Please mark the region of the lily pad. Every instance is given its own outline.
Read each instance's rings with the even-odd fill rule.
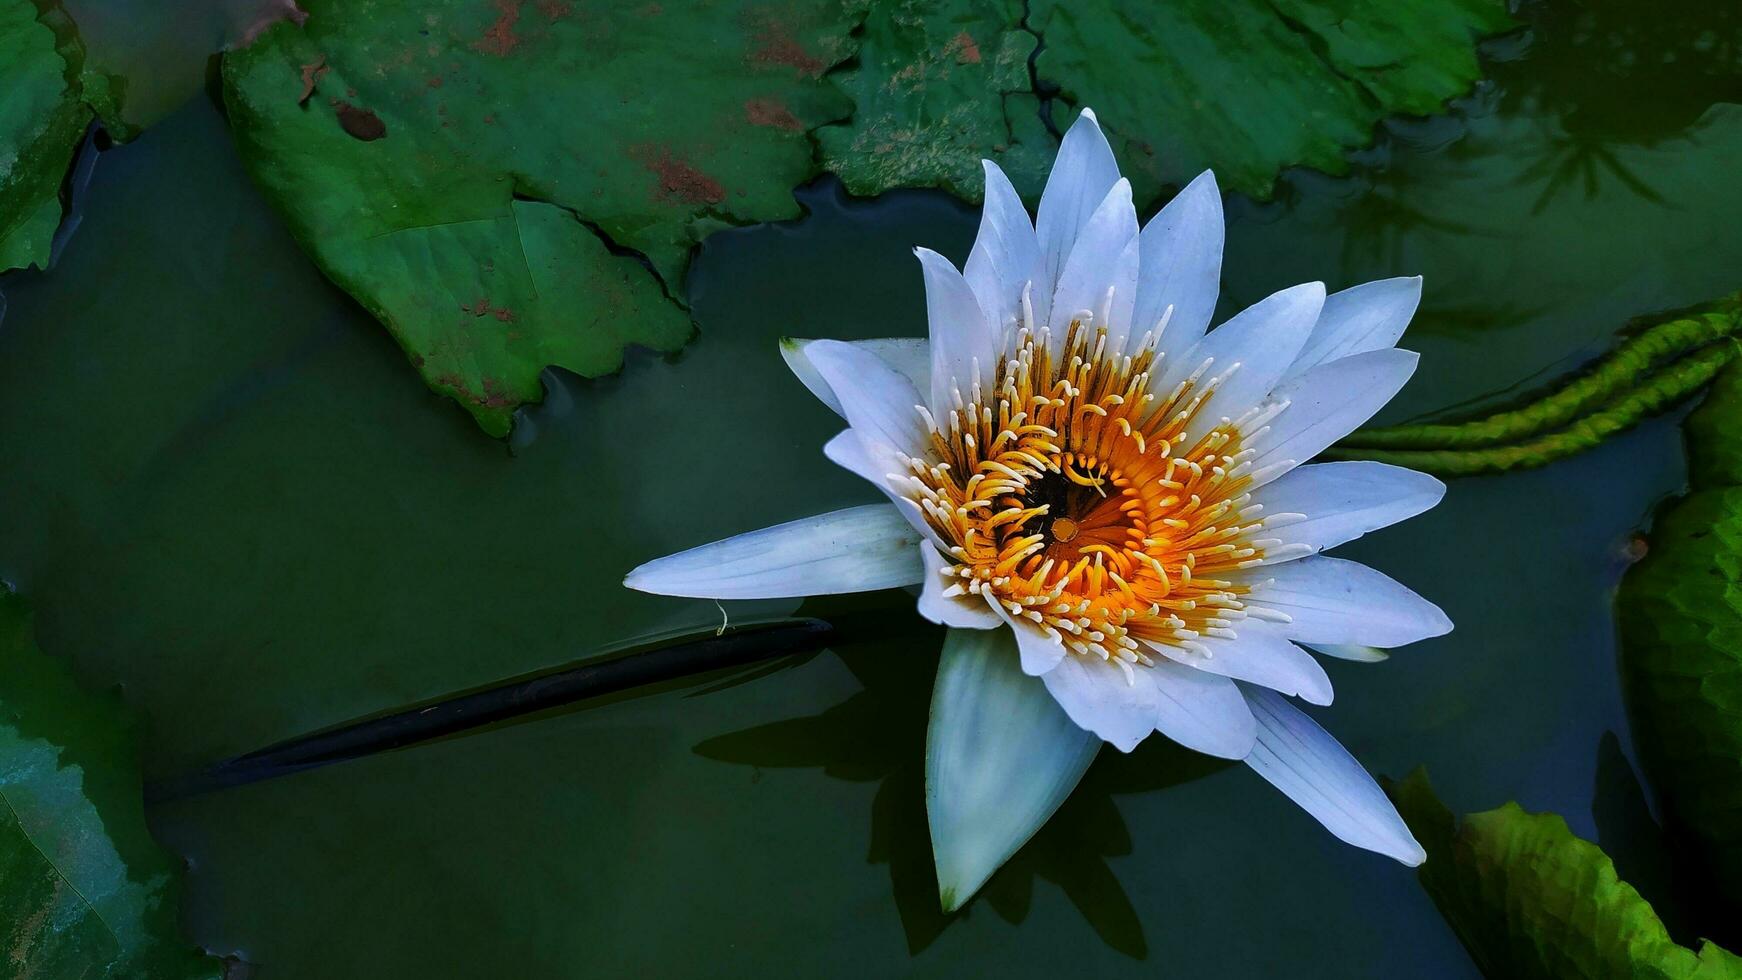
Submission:
[[[1661,514],[1651,533],[1648,554],[1624,579],[1617,598],[1622,645],[1622,669],[1641,759],[1661,796],[1668,825],[1695,843],[1716,887],[1734,909],[1742,909],[1742,587],[1742,445],[1734,424],[1742,406],[1742,371],[1734,363],[1717,377],[1705,402],[1684,423],[1693,491]]]
[[[79,97],[76,43],[67,30],[64,39],[41,18],[33,0],[0,0],[0,91],[6,94],[0,101],[0,271],[30,266],[47,267],[61,215],[60,188],[91,114]]]
[[[1651,906],[1631,886],[1618,878],[1613,863],[1596,845],[1575,836],[1558,814],[1526,812],[1515,803],[1457,819],[1434,794],[1420,769],[1391,790],[1398,807],[1430,855],[1418,872],[1422,883],[1487,977],[1554,979],[1576,977],[1598,980],[1674,980],[1681,977],[1714,980],[1742,977],[1742,959],[1708,941],[1696,952],[1675,943]]]
[[[1044,40],[1035,65],[1041,83],[1057,85],[1068,100],[1096,108],[1138,200],[1152,200],[1163,185],[1175,185],[1212,166],[1224,188],[1267,198],[1281,169],[1302,164],[1334,174],[1347,172],[1347,151],[1370,143],[1375,125],[1387,115],[1436,113],[1480,77],[1474,39],[1514,26],[1502,0],[1438,0],[1395,5],[1371,0],[1246,0],[1153,4],[1130,0],[1034,0],[1027,22]]]
[[[66,665],[36,649],[29,612],[20,599],[0,585],[0,805],[0,934],[12,977],[91,977],[216,978],[224,975],[224,962],[201,954],[179,937],[177,922],[180,868],[151,838],[145,826],[134,745],[117,697],[99,697],[79,689]]]
[[[692,335],[688,317],[677,299],[692,246],[715,227],[798,216],[791,189],[813,174],[810,129],[847,114],[850,105],[822,74],[848,54],[851,19],[838,0],[739,0],[727,3],[576,4],[560,0],[448,0],[435,4],[359,6],[326,0],[308,3],[304,25],[278,24],[223,60],[224,97],[244,162],[320,267],[389,328],[431,386],[460,400],[492,435],[507,433],[515,407],[542,397],[539,372],[552,364],[594,377],[616,370],[627,343],[672,352]]]
[[[1039,39],[1021,26],[1022,4],[1016,0],[900,0],[872,5],[866,14],[856,63],[833,76],[856,104],[852,119],[818,130],[825,168],[837,174],[851,193],[870,196],[895,187],[939,187],[967,200],[979,201],[983,191],[982,159],[994,159],[1010,174],[1023,195],[1038,194],[1058,143],[1043,125],[1028,66]]]
[[[1635,723],[1634,734],[1647,774],[1661,795],[1668,826],[1692,840],[1712,874],[1713,883],[1735,908],[1742,908],[1742,486],[1698,490],[1663,513],[1652,531],[1648,555],[1624,580],[1618,597],[1624,679]]]

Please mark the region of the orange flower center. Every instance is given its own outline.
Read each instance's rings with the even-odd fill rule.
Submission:
[[[1267,615],[1242,601],[1251,589],[1231,573],[1260,563],[1277,541],[1259,537],[1265,521],[1250,494],[1253,450],[1242,447],[1242,432],[1258,432],[1280,408],[1253,409],[1238,419],[1200,419],[1204,403],[1226,376],[1208,377],[1209,363],[1167,392],[1151,392],[1153,352],[1117,357],[1106,354],[1106,331],[1072,322],[1061,350],[1050,347],[1045,332],[1018,331],[1015,346],[997,365],[995,390],[959,393],[959,406],[940,421],[922,412],[932,433],[929,459],[909,459],[910,497],[947,546],[947,595],[983,597],[1009,619],[1041,630],[1074,653],[1131,665],[1149,665],[1152,645],[1171,646],[1209,655],[1203,636],[1232,637],[1239,620]]]

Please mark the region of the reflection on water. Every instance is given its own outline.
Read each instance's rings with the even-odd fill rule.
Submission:
[[[759,768],[813,768],[839,780],[879,783],[871,812],[868,861],[888,865],[892,890],[911,953],[924,951],[953,921],[983,903],[1010,924],[1020,924],[1029,912],[1036,878],[1057,885],[1107,946],[1140,960],[1149,952],[1140,915],[1106,859],[1131,854],[1134,840],[1112,796],[1162,790],[1226,768],[1234,763],[1188,751],[1158,736],[1145,741],[1129,756],[1106,748],[1059,812],[1001,869],[963,910],[952,916],[941,911],[925,811],[924,770],[925,730],[942,629],[916,625],[910,597],[898,593],[891,602],[842,597],[809,601],[800,612],[834,622],[842,636],[833,649],[861,685],[861,690],[826,710],[804,717],[761,723],[700,741],[693,750],[706,758]]]
[[[1521,13],[1529,27],[1526,49],[1521,53],[1505,52],[1491,62],[1491,75],[1502,94],[1503,109],[1513,114],[1552,115],[1569,136],[1612,146],[1620,144],[1648,145],[1686,135],[1713,104],[1742,102],[1742,5],[1701,0],[1663,0],[1644,7],[1631,0],[1564,0],[1560,2],[1529,4]]]
[[[1540,213],[1562,192],[1582,193],[1587,200],[1595,198],[1608,180],[1649,202],[1668,204],[1643,167],[1628,162],[1619,151],[1625,147],[1655,148],[1673,141],[1695,141],[1713,104],[1742,102],[1742,6],[1678,0],[1652,5],[1651,16],[1641,16],[1638,5],[1620,0],[1586,0],[1529,6],[1524,14],[1531,25],[1528,59],[1498,59],[1493,68],[1504,112],[1541,115],[1552,129],[1519,180],[1540,188],[1531,213]]]
[[[1581,188],[1587,201],[1599,196],[1604,177],[1612,178],[1644,200],[1665,206],[1670,202],[1629,167],[1605,141],[1593,137],[1568,135],[1548,137],[1543,155],[1520,175],[1519,182],[1529,185],[1540,185],[1542,189],[1531,208],[1531,214],[1541,214],[1562,191],[1575,186]]]

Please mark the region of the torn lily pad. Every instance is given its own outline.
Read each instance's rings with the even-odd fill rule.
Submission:
[[[1631,885],[1619,879],[1612,861],[1594,844],[1576,837],[1558,814],[1527,812],[1514,803],[1458,819],[1435,795],[1422,770],[1390,789],[1399,809],[1429,852],[1418,873],[1423,885],[1486,976],[1553,980],[1568,977],[1623,980],[1731,980],[1742,976],[1742,959],[1707,941],[1696,951],[1675,943],[1653,908]]]
[[[492,435],[507,433],[515,407],[542,397],[538,374],[552,364],[594,377],[617,369],[627,343],[672,352],[689,340],[692,327],[678,300],[691,246],[720,225],[784,219],[800,214],[790,190],[814,174],[809,131],[851,109],[824,73],[848,55],[851,20],[837,0],[582,5],[556,0],[449,0],[435,4],[359,6],[311,1],[304,25],[278,24],[223,62],[225,101],[245,164],[321,269],[388,326],[432,388],[458,399]]]
[[[180,937],[177,921],[180,867],[151,837],[145,824],[136,750],[118,699],[91,694],[78,688],[67,666],[36,649],[30,615],[24,603],[0,583],[0,804],[0,915],[10,964],[32,977],[147,977],[183,980],[223,977],[225,963],[202,954]]]
[[[1370,143],[1376,123],[1390,114],[1436,114],[1480,77],[1476,39],[1515,27],[1502,0],[1437,0],[1401,6],[1364,0],[1238,0],[1230,5],[1199,0],[1158,5],[1128,1],[901,0],[868,8],[857,62],[835,75],[857,106],[851,119],[818,131],[826,168],[839,174],[852,193],[868,196],[899,186],[940,187],[969,200],[979,200],[978,159],[997,161],[1026,199],[1037,192],[1054,139],[1042,120],[1039,96],[1057,93],[1068,103],[1094,105],[1119,124],[1108,127],[1124,174],[1132,180],[1135,200],[1144,205],[1206,168],[1214,168],[1227,189],[1267,198],[1280,170],[1298,164],[1343,174],[1349,151]],[[1053,122],[1068,118],[1065,106],[1053,105]]]
[[[1451,99],[1465,93],[1481,74],[1475,51],[1476,38],[1514,27],[1503,0],[1436,0],[1394,5],[1370,0],[1245,0],[1151,4],[1128,0],[1033,0],[1027,22],[1044,41],[1035,66],[1040,81],[1056,85],[1070,102],[1093,104],[1111,122],[1108,134],[1138,201],[1153,200],[1164,185],[1177,185],[1212,166],[1226,189],[1267,198],[1279,170],[1301,164],[1335,174],[1347,172],[1347,152],[1370,143],[1376,123],[1389,114],[1435,114]]]
[[[1040,119],[1040,101],[1033,90],[1028,63],[1039,41],[1021,26],[1021,0],[900,0],[875,4],[867,10],[856,63],[833,76],[857,105],[851,119],[818,130],[825,169],[838,174],[850,192],[867,197],[895,187],[938,187],[969,201],[981,200],[983,159],[995,160],[1010,175],[1024,196],[1036,196],[1057,144]]]
[[[0,0],[0,125],[0,271],[31,266],[46,268],[62,211],[60,188],[92,113],[80,100],[77,78],[79,56],[69,27],[59,31],[42,20],[33,0]]]

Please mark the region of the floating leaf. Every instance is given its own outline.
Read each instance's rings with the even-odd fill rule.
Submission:
[[[1742,909],[1742,486],[1698,490],[1663,513],[1652,530],[1648,555],[1624,578],[1618,597],[1623,675],[1634,720],[1634,735],[1646,773],[1661,795],[1667,825],[1697,846],[1716,886],[1735,908]]]
[[[939,187],[967,200],[978,201],[982,193],[982,158],[995,160],[1012,176],[1022,194],[1037,194],[1058,145],[1043,125],[1028,66],[1038,38],[1020,26],[1023,5],[1017,0],[896,0],[872,5],[866,13],[856,65],[833,76],[857,104],[851,119],[818,130],[825,168],[839,175],[849,191],[868,197],[897,186]]]
[[[1390,113],[1431,114],[1467,90],[1479,75],[1474,38],[1514,26],[1501,0],[1447,0],[1402,5],[1369,0],[1244,0],[1153,4],[1130,0],[1033,0],[1027,22],[1044,40],[1035,67],[1041,82],[1058,85],[1066,99],[1096,108],[1139,200],[1152,200],[1163,185],[1177,184],[1213,166],[1223,188],[1268,197],[1279,170],[1301,164],[1337,174],[1347,171],[1346,152],[1369,143],[1376,123]]]
[[[176,921],[180,868],[150,837],[145,825],[135,751],[116,697],[96,697],[78,688],[66,666],[35,648],[30,617],[22,601],[0,586],[0,872],[0,929],[12,977],[218,978],[225,973],[222,961],[200,955],[180,938]]]
[[[1527,813],[1515,803],[1467,816],[1460,823],[1434,794],[1422,770],[1391,788],[1395,802],[1430,855],[1418,872],[1422,884],[1485,974],[1489,977],[1608,980],[1695,978],[1718,980],[1742,977],[1742,959],[1708,942],[1697,953],[1675,943],[1651,906],[1628,884],[1618,879],[1612,861],[1595,845],[1574,836],[1560,815]]]
[[[1646,557],[1625,576],[1617,597],[1622,650],[1621,665],[1642,763],[1661,796],[1667,824],[1695,844],[1716,888],[1735,910],[1742,910],[1742,585],[1742,442],[1735,423],[1742,408],[1742,371],[1733,364],[1720,374],[1705,402],[1688,417],[1684,426],[1694,492],[1669,507],[1654,524]]]
[[[822,73],[847,55],[850,21],[837,0],[739,0],[727,3],[574,4],[561,0],[449,0],[436,4],[358,6],[323,0],[306,4],[305,25],[278,24],[223,61],[225,100],[245,164],[319,266],[388,326],[431,386],[462,401],[489,433],[506,434],[515,406],[541,398],[539,372],[553,363],[591,377],[616,370],[626,343],[675,351],[692,335],[687,316],[671,296],[681,286],[690,248],[714,227],[798,216],[791,189],[813,174],[809,130],[846,114],[849,106]]]
[[[77,49],[68,29],[57,38],[57,30],[41,20],[33,0],[0,0],[0,125],[0,271],[33,265],[46,268],[61,215],[60,188],[92,112],[79,99]]]

